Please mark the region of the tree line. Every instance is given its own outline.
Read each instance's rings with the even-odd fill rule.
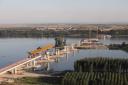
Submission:
[[[126,73],[121,74],[117,73],[109,72],[102,72],[104,73],[98,72],[74,72],[70,73],[67,73],[64,77],[62,83],[62,85],[128,85],[128,74]]]
[[[124,58],[106,58],[100,57],[96,57],[94,58],[86,58],[79,60],[77,60],[74,64],[74,70],[75,70],[74,72],[70,72],[66,73],[66,74],[63,79],[62,84],[63,85],[128,85],[128,59]]]
[[[76,30],[49,30],[51,29],[43,30],[39,30],[35,28],[26,28],[19,30],[18,28],[12,29],[11,28],[9,29],[0,30],[0,37],[57,37],[59,34],[59,36],[70,37],[87,37],[88,39],[89,35],[89,30],[78,30],[80,29]],[[100,30],[98,32],[100,34],[109,34],[113,36],[113,37],[122,35],[126,35],[128,34],[128,30],[113,30],[104,32]],[[97,30],[92,30],[91,33],[91,37],[96,37],[97,34]]]

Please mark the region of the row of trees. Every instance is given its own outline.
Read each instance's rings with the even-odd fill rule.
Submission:
[[[63,79],[62,84],[63,85],[128,85],[128,59],[110,58],[96,57],[94,58],[86,58],[76,61],[74,65],[75,72],[66,73],[66,74]]]
[[[112,58],[114,59],[110,58],[106,58],[98,57],[96,58],[87,58],[80,60],[76,61],[74,65],[74,67],[75,71],[80,72],[113,72],[124,73],[128,73],[128,59],[116,59]]]
[[[59,36],[72,37],[89,37],[89,30],[49,30],[51,29],[43,30],[39,30],[35,28],[26,28],[22,27],[24,28],[17,28],[13,29],[13,28],[8,29],[0,30],[0,37],[35,37],[33,36],[40,37],[40,36],[47,37],[55,37],[59,35]],[[101,34],[109,34],[113,36],[122,35],[126,35],[128,34],[128,30],[117,30],[105,31],[105,32],[98,30],[98,33]],[[91,30],[92,34],[91,32],[92,35],[90,36],[95,37],[97,34],[97,30]]]
[[[76,30],[71,30],[67,31],[61,30],[63,31],[59,30],[61,31],[49,30],[40,30],[28,28],[21,30],[23,29],[19,30],[17,27],[17,29],[13,29],[9,28],[11,29],[0,30],[0,37],[56,37],[60,36],[71,37],[88,37],[88,31],[84,30],[86,31]],[[96,32],[93,32],[93,36],[94,35],[93,37],[96,35]]]
[[[111,44],[107,47],[109,47],[109,49],[117,49],[115,50],[119,49],[120,51],[120,49],[128,52],[128,43],[127,45],[124,41],[122,44]]]
[[[0,37],[42,37],[43,34],[42,31],[40,31],[35,29],[32,29],[28,30],[0,30]]]
[[[113,30],[101,32],[100,33],[104,34],[117,35],[117,36],[120,35],[127,35],[128,34],[128,30],[127,29],[125,30]]]
[[[62,85],[128,85],[128,74],[126,73],[122,74],[116,73],[106,72],[100,73],[102,72],[73,72],[71,73],[67,73],[64,77],[62,83]]]

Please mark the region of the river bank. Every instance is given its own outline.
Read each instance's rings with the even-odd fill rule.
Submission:
[[[4,83],[3,81],[0,85],[61,85],[62,81],[62,80],[64,76],[67,72],[71,72],[69,71],[63,71],[59,72],[45,72],[38,74],[40,73],[27,73],[26,71],[25,75],[13,75],[13,78],[11,74],[9,79],[9,75],[5,75],[3,78],[6,76],[8,76],[8,78]]]
[[[3,28],[1,29],[0,27],[0,38],[8,38],[6,37],[13,38],[17,38],[15,37],[20,38],[40,38],[44,37],[49,38],[47,37],[52,37],[52,38],[57,36],[61,36],[73,38],[83,38],[87,37],[86,38],[90,37],[89,35],[90,31],[89,33],[89,28],[87,29],[88,28],[80,30],[78,29],[80,28],[74,29],[76,30],[72,29],[67,29],[69,30],[63,29],[59,30],[55,29],[44,29],[40,30],[36,28],[26,28],[22,27],[24,28],[20,27],[22,28],[10,28],[6,29],[5,27],[5,29]],[[90,27],[91,31],[91,37],[94,37],[99,36],[99,38],[103,38],[105,34],[106,35],[112,35],[112,37],[126,37],[124,38],[128,37],[127,35],[128,31],[128,29],[123,30],[119,29],[115,30],[104,31],[100,29],[99,30],[93,29],[93,31]],[[98,36],[97,34],[98,32]]]
[[[115,50],[122,50],[128,52],[128,44],[124,42],[121,44],[111,44],[107,47],[109,47],[109,49],[113,50],[117,49]]]

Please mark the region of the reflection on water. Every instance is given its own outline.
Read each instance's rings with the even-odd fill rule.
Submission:
[[[50,63],[50,69],[56,71],[70,70],[74,70],[74,66],[73,68],[74,64],[74,61],[87,57],[111,57],[124,58],[128,58],[128,53],[124,52],[125,51],[115,50],[96,50],[90,49],[92,50],[80,50],[78,53],[77,51],[74,53],[70,54],[66,57],[60,58],[59,62],[54,62]]]
[[[27,57],[27,52],[36,48],[42,45],[48,44],[49,43],[53,43],[54,45],[54,39],[52,38],[46,39],[48,38],[39,38],[41,39],[31,38],[5,38],[0,39],[0,68],[15,62],[26,57]],[[73,53],[65,55],[65,57],[60,58],[56,59],[56,62],[50,63],[49,64],[49,68],[46,70],[54,70],[58,71],[67,70],[73,70],[74,61],[75,61],[82,58],[87,57],[95,57],[99,56],[108,57],[108,56],[111,57],[127,57],[128,55],[128,53],[124,52],[125,51],[115,50],[79,50],[81,51],[76,51]],[[127,43],[128,43],[128,39],[119,39],[115,38],[117,39],[104,40],[100,40],[105,44],[116,43],[121,43],[125,41]],[[67,38],[67,42],[70,43],[78,43],[80,39],[81,38]]]

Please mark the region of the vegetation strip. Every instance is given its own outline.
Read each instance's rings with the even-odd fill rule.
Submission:
[[[119,58],[107,58],[98,57],[94,58],[86,58],[79,60],[75,62],[74,67],[75,71],[80,72],[113,72],[124,73],[128,73],[128,59],[121,58],[123,59]]]
[[[67,73],[64,78],[62,82],[62,85],[128,85],[128,73],[121,73],[123,74],[108,72],[102,72],[104,73],[98,72],[73,72],[71,73]]]

